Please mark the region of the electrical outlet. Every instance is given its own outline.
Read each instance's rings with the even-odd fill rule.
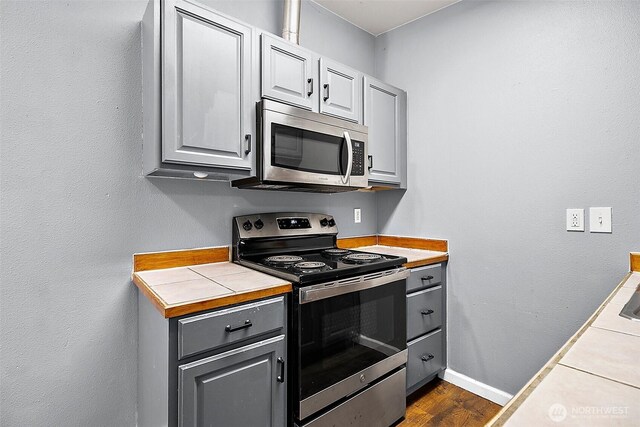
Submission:
[[[361,223],[361,209],[359,208],[354,208],[354,222],[357,223]]]
[[[612,207],[591,207],[589,211],[590,218],[590,233],[612,233]]]
[[[584,209],[566,209],[566,225],[567,231],[584,231]]]

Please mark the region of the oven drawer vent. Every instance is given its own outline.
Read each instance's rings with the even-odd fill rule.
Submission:
[[[389,272],[382,272],[374,273],[363,276],[363,280],[370,280],[382,277],[391,273],[391,271],[387,271]]]
[[[341,280],[337,282],[331,283],[326,284],[325,286],[338,285],[343,285],[360,282],[361,281],[363,280],[363,277],[353,277],[355,278],[350,278]]]

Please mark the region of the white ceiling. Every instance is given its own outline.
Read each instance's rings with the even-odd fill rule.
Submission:
[[[368,32],[376,36],[455,3],[461,0],[312,0],[322,6]]]

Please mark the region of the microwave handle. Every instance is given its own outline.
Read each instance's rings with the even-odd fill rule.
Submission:
[[[348,148],[348,158],[346,174],[342,177],[342,181],[345,185],[347,183],[350,177],[352,171],[353,155],[353,149],[351,139],[348,131],[344,131],[343,136]]]

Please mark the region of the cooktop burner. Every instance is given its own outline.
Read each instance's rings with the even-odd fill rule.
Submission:
[[[336,248],[331,248],[323,251],[322,254],[325,255],[332,257],[337,256],[342,256],[350,253],[350,251],[346,249]]]
[[[275,256],[271,256],[264,259],[264,263],[269,265],[278,266],[286,266],[301,262],[303,259],[302,257],[293,255],[277,255]]]
[[[305,262],[301,262],[294,264],[294,267],[301,270],[310,270],[322,268],[326,266],[325,262],[306,261]]]
[[[369,263],[380,260],[384,257],[378,254],[366,253],[355,253],[353,254],[349,254],[343,257],[342,261],[349,263],[361,264],[365,263]]]

